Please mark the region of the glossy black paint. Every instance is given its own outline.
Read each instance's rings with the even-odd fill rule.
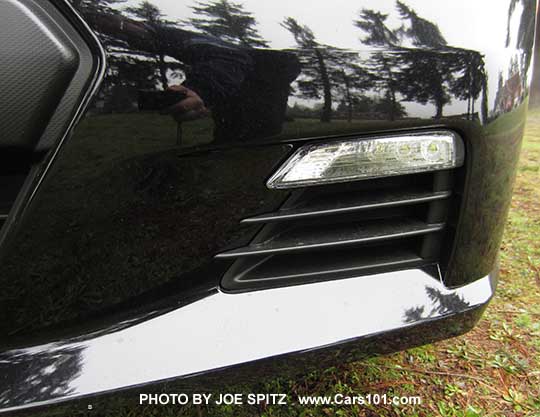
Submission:
[[[241,221],[277,211],[290,194],[286,191],[267,190],[265,182],[295,148],[311,140],[437,128],[453,129],[463,137],[466,147],[466,166],[458,173],[461,195],[456,199],[455,240],[444,252],[447,266],[442,277],[445,287],[462,287],[492,273],[509,204],[526,112],[534,20],[534,2],[525,0],[512,10],[506,2],[474,5],[461,1],[433,9],[429,1],[407,1],[408,9],[397,10],[394,1],[339,4],[347,12],[335,12],[336,5],[314,2],[306,27],[285,0],[276,6],[281,18],[254,13],[265,35],[196,29],[184,21],[191,16],[188,2],[152,1],[156,9],[136,9],[137,2],[75,0],[71,3],[99,37],[107,53],[108,68],[102,86],[73,136],[63,143],[39,191],[16,219],[20,229],[9,232],[10,244],[1,247],[0,344],[8,363],[0,391],[3,407],[51,399],[8,390],[25,381],[13,377],[16,349],[39,345],[40,354],[22,357],[33,377],[58,360],[50,344],[70,347],[61,357],[75,357],[78,339],[91,347],[97,334],[112,334],[141,321],[203,302],[220,294],[220,282],[233,262],[214,255],[247,245],[259,230],[258,223]],[[138,108],[149,108],[140,91],[157,91],[181,83],[202,99],[189,113],[162,114]],[[401,328],[408,323],[393,323],[406,338],[390,334],[349,345],[363,353],[384,352],[387,339],[393,350],[432,340]],[[454,330],[451,320],[418,324],[429,326],[439,339],[470,329],[489,296]],[[133,384],[175,377],[167,374],[144,379],[131,378],[138,371],[122,368],[114,390],[122,387],[122,376]],[[362,30],[378,10],[390,16],[371,32]],[[456,13],[476,28],[474,36],[451,21]],[[47,387],[68,387],[73,376],[61,376]],[[38,155],[44,161],[33,168],[39,170],[50,161],[51,150],[42,149]],[[407,308],[431,304],[428,296],[408,301]],[[411,30],[399,36],[390,31],[403,23]],[[460,315],[468,306],[455,305],[450,313]],[[428,32],[413,30],[421,18]],[[360,14],[363,7],[375,9],[373,14]],[[489,8],[490,20],[478,17]],[[78,389],[77,396],[93,393]],[[195,320],[182,326],[200,326]],[[69,392],[59,389],[59,399]],[[448,17],[439,10],[448,7]],[[258,6],[246,1],[245,8]]]
[[[265,367],[273,362],[287,368],[302,364],[301,371],[341,358],[350,360],[378,352],[385,353],[455,335],[467,330],[476,322],[495,289],[496,273],[455,290],[449,290],[432,276],[433,270],[408,269],[348,279],[236,294],[213,292],[194,300],[180,308],[163,307],[152,315],[145,314],[95,333],[25,349],[14,349],[0,355],[0,369],[10,383],[4,386],[0,399],[8,411],[23,410],[29,406],[40,406],[112,391],[138,388],[149,389],[148,384],[174,383],[174,378],[179,379],[180,387],[210,387],[203,384],[217,376],[207,375],[209,371],[230,369],[229,375],[235,373],[235,366],[258,361],[260,366],[248,366],[231,380],[237,382],[264,374]],[[359,302],[358,294],[367,294],[371,296]],[[297,357],[307,351],[315,351],[303,359]],[[103,404],[103,409],[109,411],[111,407]]]
[[[88,404],[91,400],[93,410],[97,413],[101,412],[105,415],[114,415],[129,412],[139,407],[139,393],[216,393],[226,392],[233,387],[257,387],[268,375],[277,375],[294,378],[300,374],[305,375],[312,371],[327,367],[335,366],[337,357],[342,362],[350,362],[378,354],[388,354],[422,343],[430,343],[467,332],[472,328],[484,309],[465,312],[446,320],[444,330],[437,321],[430,321],[404,329],[372,335],[368,337],[351,340],[337,345],[324,347],[320,349],[300,352],[269,358],[222,369],[188,378],[177,378],[143,387],[136,387],[122,391],[117,391],[89,398],[80,398],[52,405],[41,405],[32,410],[23,408],[10,414],[25,416],[46,416],[54,409],[54,415],[83,416],[88,415]]]

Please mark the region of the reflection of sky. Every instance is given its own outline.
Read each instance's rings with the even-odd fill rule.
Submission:
[[[395,0],[362,0],[358,1],[344,0],[321,1],[305,0],[275,0],[271,1],[251,0],[235,0],[232,2],[244,4],[244,8],[256,17],[260,34],[275,49],[294,47],[294,41],[290,33],[279,25],[286,16],[295,17],[300,23],[311,27],[319,42],[349,49],[361,49],[362,45],[359,39],[363,32],[351,24],[362,7],[380,11],[389,15],[387,22],[389,27],[396,28],[403,24],[395,7]],[[495,98],[498,81],[498,69],[507,67],[510,59],[516,52],[514,48],[505,48],[507,17],[509,1],[497,0],[467,0],[445,1],[443,8],[440,1],[409,1],[404,2],[411,7],[422,17],[437,24],[449,45],[478,51],[486,56],[486,66],[489,74],[488,103],[491,109]],[[196,1],[176,0],[152,0],[170,20],[182,20],[192,16],[191,6]],[[432,105],[424,106],[414,103],[404,103],[407,110],[431,116],[435,113]],[[512,18],[512,33],[517,33],[522,7],[519,3]],[[452,110],[461,111],[464,107],[454,100],[454,104],[445,105],[445,113],[452,114]],[[140,0],[129,0],[121,6],[140,4]],[[480,98],[476,104],[476,109],[480,110]],[[516,45],[514,36],[511,46]]]

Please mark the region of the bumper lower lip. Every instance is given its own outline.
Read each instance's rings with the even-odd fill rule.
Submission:
[[[95,333],[69,340],[0,353],[0,412],[15,411],[162,381],[181,378],[185,384],[213,371],[253,362],[269,358],[292,358],[308,351],[330,353],[334,361],[350,360],[365,354],[384,353],[463,333],[472,327],[493,295],[497,272],[459,288],[449,289],[422,269],[412,269],[355,278],[239,294],[213,293],[204,298],[167,313],[106,333]],[[40,390],[27,390],[31,380]],[[351,356],[348,346],[358,353]]]

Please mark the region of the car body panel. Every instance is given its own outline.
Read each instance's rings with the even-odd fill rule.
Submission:
[[[495,265],[510,200],[525,120],[532,56],[530,2],[455,1],[445,5],[421,0],[408,0],[409,14],[398,13],[395,1],[321,2],[300,3],[246,1],[244,6],[254,14],[267,45],[235,46],[196,31],[184,22],[193,13],[186,1],[153,0],[161,12],[158,36],[146,30],[136,3],[78,0],[71,4],[102,44],[108,64],[101,87],[72,136],[40,145],[33,152],[41,158],[33,167],[40,175],[28,179],[4,226],[0,268],[1,365],[0,406],[10,411],[198,374],[277,356],[295,353],[297,365],[304,363],[296,352],[320,349],[330,357],[355,359],[367,353],[387,352],[462,333],[472,327],[494,292]],[[373,273],[347,279],[235,294],[226,292],[219,283],[234,261],[215,258],[216,254],[249,244],[260,231],[260,226],[242,220],[278,210],[291,194],[286,190],[267,190],[266,180],[300,145],[316,141],[447,128],[460,134],[466,146],[465,166],[457,177],[455,235],[445,254],[445,264]],[[213,117],[177,124],[170,116],[137,110],[138,90],[157,89],[181,83],[197,90],[213,108]],[[364,7],[387,15],[386,26],[410,28],[419,16],[435,30],[424,39],[405,34],[402,39],[371,40],[353,22]],[[235,92],[235,103],[226,101],[245,73],[254,74],[246,91]],[[294,37],[289,17],[296,20],[312,38]],[[41,393],[24,392],[24,384],[35,378],[44,389]],[[312,76],[321,53],[328,67],[325,75]],[[73,13],[65,1],[53,2],[61,13]],[[368,87],[352,74],[372,73]],[[412,336],[403,343],[392,341],[409,331]],[[239,342],[244,331],[257,343]],[[427,326],[432,334],[413,331]],[[358,95],[354,107],[350,94]],[[358,354],[346,354],[347,346]]]

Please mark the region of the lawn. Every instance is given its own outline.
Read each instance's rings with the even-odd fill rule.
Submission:
[[[251,387],[245,392],[287,393],[290,405],[286,407],[277,405],[258,408],[251,406],[201,408],[196,406],[184,410],[179,414],[179,408],[155,407],[138,407],[127,412],[126,416],[175,416],[180,415],[199,416],[341,416],[451,416],[459,417],[490,416],[540,416],[540,238],[540,137],[540,108],[530,112],[511,208],[501,252],[501,276],[497,295],[476,328],[464,336],[387,356],[383,356],[343,365],[305,375],[294,380],[277,379],[257,387]],[[300,395],[333,395],[337,393],[352,395],[374,393],[405,396],[421,396],[422,405],[390,406],[302,406],[293,402]]]

